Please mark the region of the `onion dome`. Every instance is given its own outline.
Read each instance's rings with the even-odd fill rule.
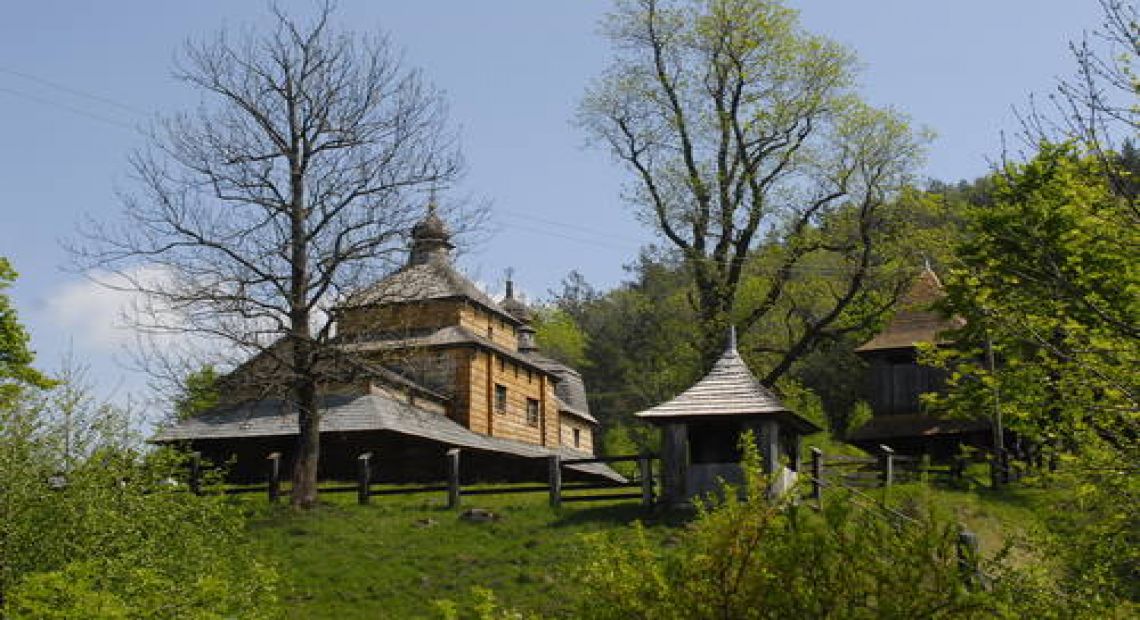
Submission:
[[[437,213],[437,206],[434,199],[429,203],[427,216],[412,228],[412,247],[408,265],[416,265],[441,260],[447,260],[454,245],[450,242],[451,234],[442,220]]]

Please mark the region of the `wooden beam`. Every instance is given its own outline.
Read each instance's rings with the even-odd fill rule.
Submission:
[[[562,499],[561,494],[561,459],[560,455],[555,454],[548,457],[549,461],[549,483],[550,505],[554,508],[560,508]]]
[[[670,422],[664,428],[662,450],[662,471],[664,491],[663,496],[667,504],[676,506],[688,500],[686,485],[688,466],[688,440],[687,425],[677,422]]]
[[[281,452],[274,452],[268,455],[267,459],[270,463],[268,486],[268,499],[270,503],[277,503],[280,496],[280,462]]]
[[[459,507],[461,502],[460,475],[460,450],[457,448],[452,448],[446,452],[448,475],[448,508],[455,509]]]
[[[358,504],[363,505],[368,504],[370,496],[369,491],[371,480],[371,469],[370,460],[372,456],[372,452],[366,452],[358,456]]]

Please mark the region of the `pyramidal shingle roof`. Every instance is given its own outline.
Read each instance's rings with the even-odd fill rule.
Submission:
[[[959,317],[948,318],[932,308],[933,304],[945,296],[941,283],[937,275],[927,266],[919,274],[906,292],[899,300],[898,310],[884,329],[870,340],[855,349],[855,353],[865,353],[885,350],[914,348],[921,342],[934,343],[942,342],[941,333],[962,327],[964,323]]]
[[[707,375],[690,388],[673,399],[649,409],[634,414],[640,418],[653,419],[687,418],[705,416],[774,416],[793,419],[798,427],[815,430],[815,425],[788,409],[773,392],[761,384],[751,372],[735,347],[735,338],[731,337],[728,347]]]

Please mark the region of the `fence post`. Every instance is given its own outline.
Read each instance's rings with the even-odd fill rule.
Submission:
[[[189,487],[192,494],[197,495],[201,495],[201,453],[197,451],[191,453],[190,458]]]
[[[641,486],[642,496],[641,498],[642,506],[647,508],[652,506],[653,502],[653,477],[651,461],[647,455],[641,454],[638,460],[641,479]]]
[[[811,447],[812,498],[816,503],[818,508],[822,509],[822,499],[824,458],[823,453],[818,447]]]
[[[549,463],[549,483],[550,505],[554,508],[560,508],[561,502],[561,457],[557,454],[553,454],[548,457]]]
[[[270,503],[277,503],[280,495],[280,462],[281,452],[273,452],[266,457],[270,462],[270,469],[268,487],[268,499]]]
[[[978,565],[979,551],[979,544],[977,535],[962,525],[959,532],[956,550],[960,573],[966,586],[971,589],[975,589],[981,585],[981,577]]]
[[[358,504],[365,505],[369,503],[370,499],[371,469],[370,460],[372,456],[372,452],[365,452],[358,456]]]
[[[998,459],[996,454],[990,453],[987,458],[989,466],[990,488],[994,489],[1000,488],[1001,484]]]
[[[951,472],[951,477],[955,480],[960,480],[964,477],[965,467],[965,458],[961,455],[956,455],[953,460]]]
[[[889,446],[883,445],[879,445],[882,452],[881,463],[882,487],[889,487],[893,484],[894,472],[894,451]]]
[[[922,483],[927,483],[931,478],[931,455],[928,453],[924,453],[921,457],[919,465],[919,478]]]
[[[460,472],[459,468],[460,458],[460,449],[456,448],[452,448],[446,452],[448,475],[448,509],[457,509],[460,505],[461,492],[460,487]]]

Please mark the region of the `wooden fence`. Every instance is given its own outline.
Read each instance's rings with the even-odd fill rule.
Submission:
[[[892,508],[885,501],[860,491],[861,487],[889,487],[896,483],[913,480],[962,479],[965,466],[965,459],[957,458],[949,465],[938,466],[932,465],[928,455],[921,458],[896,455],[892,449],[881,445],[878,457],[853,457],[841,455],[825,456],[821,450],[812,447],[810,471],[805,473],[810,486],[809,497],[822,509],[824,488],[830,486],[844,489],[849,495],[847,499],[903,526],[917,524],[915,519]],[[956,547],[956,560],[965,586],[974,590],[988,588],[992,579],[981,569],[978,536],[960,524]]]
[[[320,487],[320,493],[357,493],[358,504],[368,504],[373,496],[402,495],[424,493],[446,493],[448,508],[459,508],[464,497],[542,492],[548,492],[550,506],[559,507],[565,502],[582,502],[638,499],[643,507],[651,507],[656,501],[655,477],[652,464],[658,457],[650,454],[563,459],[558,454],[547,457],[548,464],[548,479],[546,483],[470,488],[464,488],[460,482],[460,449],[456,448],[446,452],[447,481],[436,484],[390,488],[376,488],[372,452],[363,453],[357,458],[358,474],[356,483]],[[608,464],[622,462],[638,462],[638,476],[632,481],[563,482],[563,471],[567,466],[586,464]],[[225,486],[221,492],[230,495],[264,493],[270,503],[277,503],[282,495],[281,454],[275,451],[267,456],[267,477],[264,483]],[[202,493],[201,478],[202,472],[200,454],[193,453],[190,463],[189,489],[196,494]],[[581,491],[597,491],[610,489],[637,489],[637,492],[580,494]]]

